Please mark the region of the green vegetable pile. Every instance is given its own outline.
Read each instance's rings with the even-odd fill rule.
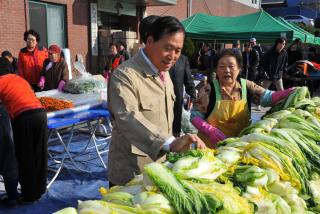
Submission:
[[[105,82],[101,80],[93,78],[80,78],[78,79],[72,79],[66,83],[64,87],[64,91],[74,94],[80,94],[97,91],[97,90],[106,88]]]
[[[238,138],[229,138],[219,142],[215,150],[193,150],[182,153],[171,153],[167,155],[167,161],[163,163],[153,163],[146,165],[142,175],[137,175],[134,179],[124,186],[115,186],[108,190],[101,188],[102,200],[79,202],[78,210],[67,208],[58,212],[58,214],[89,213],[152,213],[161,214],[178,213],[185,214],[189,213],[202,214],[212,213],[225,214],[247,214],[251,213],[268,214],[287,214],[320,213],[320,116],[319,112],[320,105],[319,98],[309,98],[307,89],[302,87],[297,89],[288,98],[278,103],[277,111],[272,110],[261,120],[243,130]]]

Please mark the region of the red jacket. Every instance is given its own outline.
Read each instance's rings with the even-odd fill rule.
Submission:
[[[19,76],[14,74],[8,74],[6,75],[0,76],[0,101],[6,108],[9,114],[11,119],[13,119],[21,113],[27,110],[43,108],[39,100],[38,100],[28,82]]]
[[[31,84],[38,84],[38,83],[40,79],[40,73],[42,70],[44,60],[48,57],[48,52],[46,48],[44,47],[39,47],[37,46],[34,50],[33,52],[29,52],[26,47],[20,50],[18,61],[18,74],[25,79]]]

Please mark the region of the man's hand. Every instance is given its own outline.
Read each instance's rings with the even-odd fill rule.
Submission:
[[[183,152],[191,149],[191,145],[194,143],[198,149],[205,149],[206,147],[204,142],[199,138],[195,135],[191,134],[187,134],[175,139],[170,145],[170,151],[175,152]]]

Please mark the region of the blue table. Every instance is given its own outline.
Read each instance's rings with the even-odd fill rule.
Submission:
[[[63,147],[63,154],[62,158],[58,158],[53,154],[49,152],[49,157],[53,160],[54,164],[60,164],[55,174],[52,179],[47,186],[48,189],[58,176],[65,163],[65,159],[69,159],[75,168],[81,171],[88,172],[88,171],[80,168],[77,164],[74,158],[82,154],[89,149],[95,149],[96,152],[104,168],[107,168],[101,156],[101,154],[108,152],[108,150],[100,150],[101,142],[106,142],[111,136],[101,139],[97,139],[95,134],[98,127],[103,126],[106,133],[108,132],[104,125],[99,122],[103,119],[106,120],[109,126],[111,126],[110,119],[110,113],[107,109],[100,107],[95,107],[95,108],[82,111],[70,112],[63,114],[58,114],[54,117],[48,117],[48,127],[49,131],[48,142],[52,141],[52,137],[56,135],[58,138],[58,142],[60,142]],[[81,124],[85,124],[89,131],[90,136],[87,144],[83,150],[75,155],[71,155],[69,150],[69,146],[72,141],[76,125],[77,126]],[[60,131],[65,128],[70,128],[69,132],[69,136],[66,141],[61,136]],[[89,148],[90,142],[93,142],[93,146]]]

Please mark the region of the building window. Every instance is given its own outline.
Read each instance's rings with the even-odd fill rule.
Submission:
[[[48,47],[52,44],[58,44],[60,47],[65,48],[67,47],[66,40],[66,19],[65,15],[66,13],[65,6],[56,4],[41,3],[33,1],[29,1],[29,14],[30,28],[35,30],[39,33],[41,38],[40,45]]]
[[[252,0],[252,4],[257,4],[257,0]]]

